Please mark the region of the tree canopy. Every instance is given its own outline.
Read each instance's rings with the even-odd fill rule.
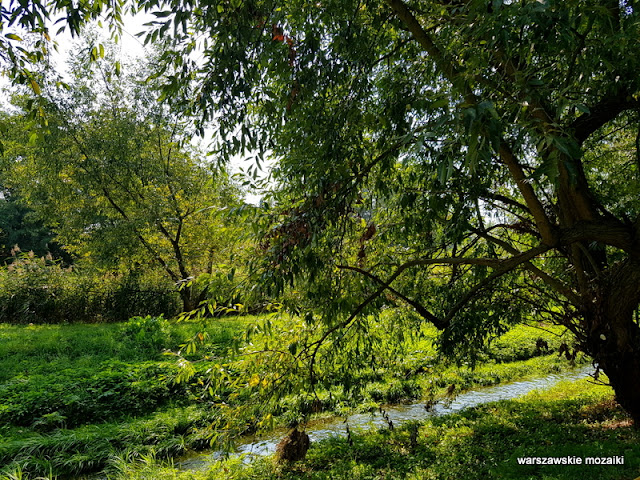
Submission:
[[[149,42],[171,34],[174,46],[160,57],[158,74],[164,77],[164,96],[178,109],[217,125],[222,155],[252,150],[260,162],[268,154],[278,159],[275,207],[263,246],[269,268],[262,277],[278,290],[289,284],[305,284],[307,299],[324,321],[322,330],[310,324],[315,336],[295,350],[313,365],[323,355],[320,345],[352,328],[387,302],[402,301],[443,331],[443,348],[464,353],[491,333],[525,317],[549,319],[567,326],[576,336],[575,348],[587,352],[608,376],[622,405],[640,421],[640,331],[635,313],[640,301],[640,207],[638,203],[640,84],[638,62],[639,6],[633,1],[479,0],[281,2],[270,0],[141,0],[137,4],[157,17],[146,33]]]
[[[180,120],[157,102],[157,95],[146,85],[142,74],[129,65],[116,75],[114,55],[109,48],[106,57],[89,65],[77,60],[70,65],[70,80],[64,84],[50,80],[45,75],[40,80],[47,125],[31,135],[19,114],[7,118],[7,124],[14,130],[11,141],[6,143],[4,156],[5,174],[28,206],[55,231],[57,241],[78,258],[99,267],[128,271],[138,264],[138,270],[153,268],[161,271],[172,283],[180,285],[185,310],[192,310],[199,303],[187,284],[200,274],[217,272],[217,265],[229,261],[238,244],[238,231],[224,216],[224,212],[241,204],[240,192],[226,172],[191,144],[187,122]],[[77,46],[74,58],[79,59],[96,46],[91,39]],[[25,103],[24,97],[17,97],[17,102]]]

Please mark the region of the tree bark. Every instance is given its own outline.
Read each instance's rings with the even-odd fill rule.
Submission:
[[[592,292],[592,296],[584,301],[583,327],[584,351],[592,357],[594,361],[607,376],[616,396],[616,400],[631,416],[637,429],[640,428],[640,327],[634,320],[634,312],[638,307],[640,296],[640,262],[628,260],[611,268],[610,275],[598,282],[598,286]]]
[[[640,330],[630,317],[623,322],[618,318],[605,323],[612,324],[616,323],[625,325],[620,325],[615,329],[611,329],[610,335],[593,333],[588,340],[588,352],[602,371],[606,374],[613,389],[618,403],[628,412],[632,419],[636,428],[640,428]]]
[[[198,299],[194,298],[193,291],[193,287],[184,285],[184,287],[179,290],[180,295],[183,305],[183,312],[190,312],[196,309],[198,305]]]

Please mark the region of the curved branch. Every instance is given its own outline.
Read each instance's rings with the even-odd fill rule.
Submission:
[[[536,256],[549,250],[551,247],[545,245],[541,245],[507,259],[501,261],[501,266],[494,272],[472,288],[455,304],[444,319],[445,323],[450,323],[453,318],[462,308],[485,288],[503,275],[511,271],[520,265],[528,262]]]
[[[575,294],[571,288],[559,280],[551,276],[528,261],[523,264],[525,268],[537,276],[541,279],[554,290],[564,296],[574,305],[580,305],[580,298]],[[498,245],[510,253],[514,255],[518,254],[518,250],[511,246],[509,243],[491,235],[486,232],[479,231],[475,231],[475,233],[489,241]]]
[[[427,318],[431,321],[437,321],[433,324],[440,329],[446,328],[455,314],[483,288],[501,276],[522,264],[547,251],[552,247],[545,245],[540,245],[525,252],[519,253],[510,258],[504,259],[478,258],[464,258],[460,257],[437,259],[418,259],[407,262],[399,266],[396,270],[385,282],[363,270],[339,264],[338,268],[347,269],[357,271],[371,277],[382,285],[365,300],[347,320],[345,325],[351,322],[365,307],[385,290],[396,291],[389,287],[406,269],[416,266],[437,265],[480,265],[495,268],[495,272],[474,287],[456,304],[443,321],[429,313]],[[415,303],[402,295],[396,293],[415,307]],[[328,333],[342,327],[339,325],[327,332]]]
[[[581,144],[592,134],[601,127],[618,116],[621,112],[640,108],[640,101],[633,98],[625,92],[621,92],[616,95],[604,98],[597,104],[590,108],[589,113],[585,113],[579,117],[569,126],[573,133],[576,140]]]
[[[527,206],[511,198],[504,195],[488,191],[481,194],[479,198],[483,200],[490,200],[500,202],[506,205],[514,207],[519,209],[527,213],[531,213]]]

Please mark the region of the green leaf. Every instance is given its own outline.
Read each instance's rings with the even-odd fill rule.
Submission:
[[[33,91],[36,95],[40,95],[41,91],[40,85],[33,79],[29,79],[29,82],[31,87]]]
[[[436,109],[440,108],[447,107],[449,104],[448,100],[443,98],[444,99],[435,100],[437,101],[433,102],[429,105],[431,109]]]
[[[590,110],[586,105],[582,104],[577,104],[576,107],[579,111],[586,114],[590,114]]]

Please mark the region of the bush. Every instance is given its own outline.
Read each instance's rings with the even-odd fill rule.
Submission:
[[[122,328],[123,341],[129,342],[138,349],[153,352],[157,351],[166,345],[168,336],[167,323],[163,317],[153,317],[149,315],[145,317],[137,316],[130,319]]]
[[[174,316],[179,310],[179,298],[173,287],[158,279],[147,278],[137,275],[117,275],[92,272],[80,272],[60,265],[44,257],[38,258],[31,254],[20,254],[12,264],[0,268],[0,322],[13,324],[87,322],[106,322],[123,321],[133,316],[145,314]]]

